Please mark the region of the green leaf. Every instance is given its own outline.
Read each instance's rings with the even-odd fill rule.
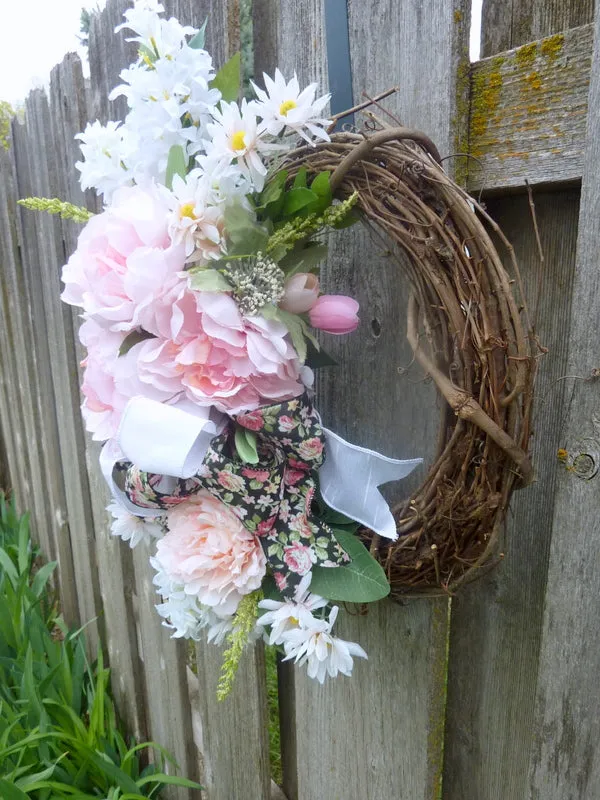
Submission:
[[[188,164],[186,155],[182,146],[180,145],[173,145],[169,151],[166,170],[166,175],[165,182],[168,189],[172,189],[173,178],[176,174],[185,179]]]
[[[188,788],[197,789],[202,789],[203,787],[199,784],[186,778],[168,775],[164,773],[156,773],[137,781],[137,785],[141,788],[147,784],[156,783],[160,785],[171,785]]]
[[[332,568],[315,566],[312,570],[311,592],[336,602],[350,602],[365,603],[379,600],[389,595],[390,587],[384,571],[381,566],[371,555],[359,539],[350,532],[334,529],[333,534],[340,545],[352,559],[349,565]]]
[[[291,338],[294,347],[298,355],[299,360],[304,363],[307,356],[307,345],[304,333],[302,320],[296,315],[282,309],[278,309],[277,317],[287,328]]]
[[[318,200],[317,195],[311,190],[305,187],[293,188],[285,194],[283,209],[283,214],[287,216],[291,216],[304,208],[310,204]]]
[[[286,273],[286,277],[290,277],[298,272],[310,272],[316,269],[319,264],[326,259],[328,251],[328,245],[312,244],[309,246],[296,248],[279,261],[280,268]]]
[[[0,566],[6,573],[14,587],[18,582],[19,576],[18,571],[8,553],[4,549],[0,548]]]
[[[57,566],[57,562],[49,562],[39,569],[34,578],[31,585],[32,591],[36,598],[40,597],[50,576]]]
[[[288,174],[286,170],[281,170],[273,176],[259,196],[259,208],[263,208],[272,203],[280,198],[284,190],[287,177]]]
[[[225,292],[232,291],[232,287],[222,273],[215,269],[207,268],[192,274],[189,280],[189,284],[190,288],[197,291],[214,292]]]
[[[152,64],[157,60],[157,56],[155,52],[144,44],[140,44],[138,48],[138,52],[140,56],[142,56],[147,63]]]
[[[306,167],[302,167],[297,173],[293,182],[293,188],[307,187],[307,171]]]
[[[237,452],[241,459],[244,463],[257,464],[259,461],[256,434],[242,426],[238,425],[235,431],[235,444]]]
[[[141,342],[151,338],[155,338],[154,335],[142,329],[138,329],[130,332],[124,339],[119,349],[119,357],[128,353],[130,349]]]
[[[332,202],[332,194],[330,184],[330,171],[326,171],[318,174],[311,183],[311,190],[321,198],[328,198],[328,205]]]
[[[267,229],[263,226],[258,224],[253,213],[248,211],[239,204],[233,204],[224,211],[224,226],[228,236],[228,247],[227,251],[230,256],[255,254],[260,251],[265,251],[269,235]]]
[[[312,342],[308,341],[308,349],[306,361],[306,365],[312,369],[316,369],[329,366],[336,366],[339,364],[329,354],[322,349],[317,349]]]
[[[188,41],[188,46],[193,49],[204,49],[205,41],[205,34],[208,20],[208,16],[201,27],[195,35]]]
[[[30,800],[29,796],[11,782],[1,779],[0,780],[0,795],[3,800]]]
[[[222,98],[225,102],[233,102],[237,100],[240,92],[241,60],[240,54],[238,51],[234,56],[225,63],[217,73],[215,77],[210,84],[210,88],[214,88],[220,91]]]

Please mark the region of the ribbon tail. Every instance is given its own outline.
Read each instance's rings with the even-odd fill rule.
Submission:
[[[327,428],[323,428],[326,440],[326,460],[319,470],[319,481],[321,494],[328,506],[372,530],[383,537],[394,540],[398,537],[395,521],[388,504],[377,488],[382,484],[406,477],[417,466],[422,463],[422,459],[398,460],[389,458],[372,450],[351,444]]]

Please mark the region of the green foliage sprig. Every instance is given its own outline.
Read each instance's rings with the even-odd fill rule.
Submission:
[[[324,229],[338,227],[346,221],[351,210],[355,205],[358,199],[358,195],[356,191],[347,199],[338,204],[332,205],[319,214],[311,214],[305,217],[296,217],[283,225],[272,233],[266,245],[266,252],[278,260],[293,249],[295,245]]]
[[[260,589],[243,597],[237,609],[233,629],[227,638],[229,646],[224,654],[222,668],[217,690],[217,698],[220,702],[227,698],[232,689],[235,678],[243,652],[247,645],[258,615],[258,603],[264,596]]]
[[[65,201],[62,201],[58,198],[51,198],[29,197],[17,201],[19,205],[31,210],[40,211],[44,211],[51,214],[58,214],[62,219],[71,220],[80,223],[86,223],[94,214],[83,207],[77,206]]]

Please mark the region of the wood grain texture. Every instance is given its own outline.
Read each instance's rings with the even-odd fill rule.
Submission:
[[[549,184],[564,181],[578,181],[582,174],[593,36],[592,25],[586,25],[485,59],[472,65],[471,76],[471,101],[469,135],[469,153],[479,161],[469,161],[469,190],[504,189],[524,186],[527,179],[531,184]]]
[[[578,462],[568,462],[571,469],[561,469],[556,490],[536,706],[535,727],[539,734],[533,745],[530,779],[530,800],[575,800],[600,796],[600,700],[595,679],[600,667],[600,645],[597,541],[600,535],[600,497],[598,472],[588,480],[577,476]],[[579,221],[576,268],[572,293],[572,312],[569,330],[566,374],[584,376],[589,380],[569,380],[563,422],[557,432],[560,444],[575,458],[582,453],[589,453],[579,463],[581,469],[594,463],[600,467],[600,381],[592,376],[599,366],[597,322],[600,318],[600,272],[598,268],[600,155],[600,13],[597,9],[595,23],[595,45],[590,92],[590,109]]]
[[[263,646],[261,642],[246,652],[240,665],[232,692],[226,700],[220,702],[215,698],[225,645],[218,647],[201,641],[196,647],[198,694],[197,699],[199,731],[203,761],[202,783],[206,800],[229,800],[248,797],[254,800],[269,800],[271,796],[265,663]]]
[[[569,386],[560,378],[567,373],[566,351],[571,314],[570,294],[574,275],[579,193],[576,189],[560,193],[535,193],[535,205],[546,260],[540,301],[538,335],[550,352],[540,360],[534,414],[533,460],[536,470],[535,484],[512,497],[503,563],[487,576],[461,592],[452,605],[444,784],[444,797],[448,800],[525,800],[527,793],[530,748],[538,733],[533,724],[537,672],[549,550],[555,491],[560,467],[556,457],[563,412],[563,397]],[[528,298],[533,306],[537,292],[540,263],[526,195],[489,201],[488,210],[512,242],[522,269]]]
[[[369,654],[369,663],[357,663],[352,681],[341,678],[322,687],[307,678],[304,671],[287,665],[281,669],[280,697],[285,794],[292,800],[408,798],[431,798],[438,789],[441,765],[447,620],[445,601],[374,606],[366,619],[340,615],[340,635],[362,643]],[[352,229],[330,240],[330,256],[323,272],[323,291],[350,294],[361,302],[361,328],[350,337],[323,337],[323,344],[340,365],[318,375],[318,406],[326,424],[353,441],[401,458],[417,454],[431,457],[440,414],[434,389],[411,363],[411,353],[404,336],[407,287],[397,261],[364,230]],[[351,1],[348,5],[354,100],[359,103],[363,89],[373,94],[397,83],[401,89],[386,105],[406,123],[426,129],[445,153],[453,150],[461,132],[450,121],[457,116],[457,74],[465,49],[469,4],[375,2],[367,4]],[[263,69],[272,73],[276,64],[288,74],[296,68],[301,84],[314,80],[326,89],[327,63],[324,36],[324,3],[311,1],[295,4],[255,3],[256,74]],[[392,486],[388,498],[397,499],[410,491],[411,481]],[[414,68],[426,57],[429,72]]]
[[[11,316],[17,360],[18,393],[14,401],[23,404],[23,417],[25,424],[25,445],[29,453],[26,465],[31,488],[27,503],[32,512],[32,534],[49,560],[55,560],[57,538],[65,531],[66,517],[64,493],[58,449],[45,315],[38,274],[33,265],[37,265],[37,233],[35,223],[21,216],[19,206],[12,205],[13,222],[17,236],[18,248],[5,273],[13,306]],[[26,124],[13,124],[13,146],[10,151],[14,176],[13,187],[13,205],[17,198],[34,194],[34,166],[30,160],[31,136]]]
[[[150,550],[141,543],[133,552],[133,559],[137,600],[138,645],[144,667],[145,683],[145,700],[149,731],[153,740],[158,742],[174,756],[178,764],[176,773],[192,780],[199,778],[199,759],[193,736],[192,715],[186,669],[188,643],[170,638],[170,633],[164,626],[154,607],[160,601],[152,581],[152,570],[148,562]],[[199,793],[179,787],[167,787],[163,793],[168,800],[191,800]],[[168,764],[166,771],[171,774],[175,772],[173,765]]]
[[[549,32],[563,32],[592,22],[594,11],[594,0],[526,0],[484,0],[482,11],[482,23],[481,54],[485,57],[529,43],[548,35]]]

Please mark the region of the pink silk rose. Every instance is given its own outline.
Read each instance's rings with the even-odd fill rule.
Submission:
[[[322,295],[308,313],[312,326],[332,334],[344,334],[352,332],[357,328],[359,321],[357,314],[359,307],[358,302],[351,297],[340,295]]]
[[[222,502],[203,490],[168,512],[168,523],[169,531],[157,544],[156,564],[173,582],[182,584],[186,594],[196,596],[201,604],[211,607],[216,613],[222,616],[234,613],[242,596],[260,588],[266,569],[266,559],[257,537],[245,528],[240,521]]]

